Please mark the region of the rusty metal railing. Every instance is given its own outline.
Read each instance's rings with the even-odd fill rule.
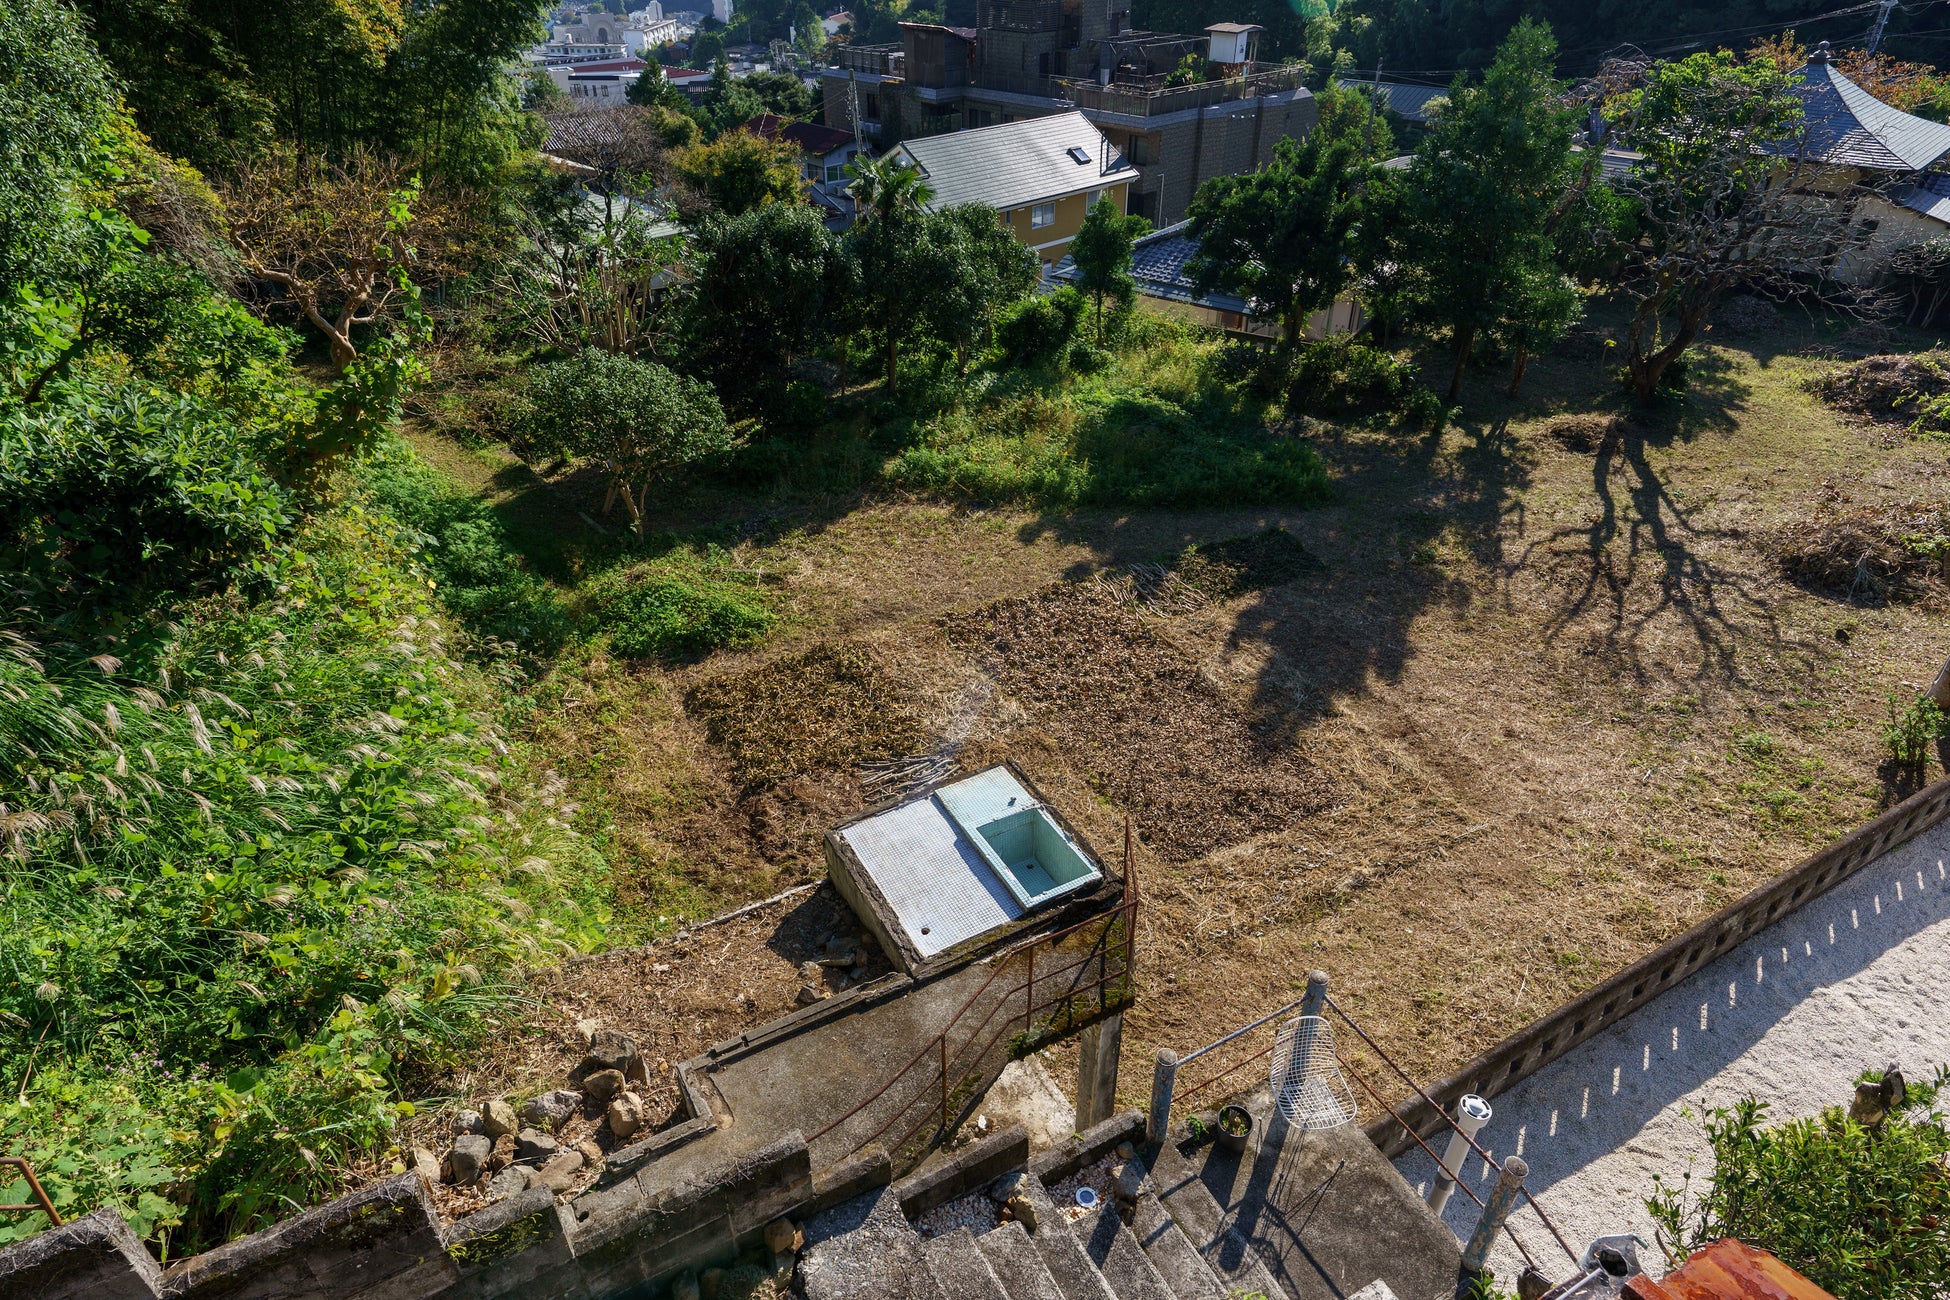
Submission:
[[[1125,835],[1124,896],[1115,908],[1048,935],[1037,936],[998,956],[988,977],[965,1000],[944,1027],[872,1093],[809,1137],[809,1146],[839,1129],[902,1087],[908,1088],[906,1099],[830,1163],[836,1163],[877,1142],[885,1146],[898,1165],[905,1165],[951,1132],[982,1091],[985,1063],[1007,1035],[1014,1035],[1011,1056],[1031,1051],[1049,1036],[1129,1005],[1134,987],[1136,924],[1140,900],[1128,822]],[[1096,928],[1082,953],[1063,952],[1063,946]],[[1059,958],[1054,965],[1036,956],[1043,948]],[[1004,977],[1020,972],[1020,983],[1004,983]]]
[[[1444,1124],[1465,1141],[1470,1149],[1501,1177],[1505,1168],[1442,1107],[1436,1104],[1420,1084],[1389,1056],[1357,1022],[1329,996],[1323,996],[1323,1003],[1356,1034],[1374,1055],[1390,1069],[1441,1118]],[[1446,1168],[1443,1160],[1359,1072],[1351,1069],[1343,1059],[1341,1063],[1343,1072],[1355,1078],[1361,1086],[1413,1139],[1436,1163],[1439,1170]],[[1581,1258],[1527,1187],[1519,1184],[1521,1194],[1567,1256],[1576,1264]],[[1538,1268],[1537,1261],[1511,1224],[1505,1221],[1502,1227],[1527,1263],[1534,1269]],[[1456,1183],[1480,1208],[1485,1203],[1460,1175],[1459,1168],[1453,1172]]]
[[[18,1169],[27,1182],[35,1199],[35,1203],[9,1204],[0,1204],[0,1212],[31,1212],[37,1210],[47,1215],[52,1226],[59,1227],[64,1223],[37,1177],[31,1162],[24,1157],[5,1156],[0,1158],[0,1166],[12,1166]]]

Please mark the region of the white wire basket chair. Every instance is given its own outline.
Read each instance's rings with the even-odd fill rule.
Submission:
[[[1324,1130],[1346,1125],[1357,1116],[1356,1102],[1338,1063],[1331,1026],[1320,1016],[1303,1015],[1286,1022],[1277,1032],[1271,1063],[1271,1087],[1277,1108],[1291,1126],[1304,1130]]]

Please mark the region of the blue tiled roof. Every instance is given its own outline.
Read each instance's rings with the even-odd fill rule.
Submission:
[[[1133,276],[1140,292],[1151,297],[1181,301],[1218,310],[1245,313],[1250,309],[1247,301],[1234,295],[1216,292],[1199,295],[1186,268],[1198,251],[1198,243],[1187,234],[1190,222],[1181,222],[1139,239],[1133,246]],[[1065,257],[1051,271],[1051,278],[1073,282],[1078,276],[1073,259]]]
[[[1824,163],[1886,171],[1916,171],[1926,168],[1950,152],[1950,126],[1922,119],[1882,103],[1825,61],[1810,61],[1792,92],[1803,102],[1807,157]]]
[[[1380,94],[1386,109],[1394,112],[1407,121],[1425,123],[1431,120],[1427,110],[1430,101],[1437,98],[1446,98],[1449,93],[1449,85],[1395,81],[1384,78],[1377,83],[1371,79],[1356,77],[1339,77],[1336,83],[1343,88]]]

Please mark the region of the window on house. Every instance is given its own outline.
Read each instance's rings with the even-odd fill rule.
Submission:
[[[1126,151],[1127,160],[1134,166],[1143,166],[1148,164],[1154,159],[1150,138],[1144,135],[1134,135],[1130,137]]]
[[[827,183],[837,183],[843,179],[845,165],[841,165],[830,165],[825,168],[825,179]]]
[[[867,120],[878,120],[880,115],[876,94],[868,94],[861,97],[860,103],[862,117]]]
[[[1076,164],[1088,164],[1091,160],[1089,152],[1083,146],[1070,146],[1066,152]]]
[[[1031,229],[1046,227],[1054,224],[1056,206],[1054,202],[1033,205],[1031,212]]]

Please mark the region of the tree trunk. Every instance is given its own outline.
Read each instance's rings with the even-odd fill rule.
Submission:
[[[886,376],[886,386],[890,396],[896,387],[898,348],[898,340],[890,331],[885,344]]]
[[[1454,362],[1451,381],[1446,400],[1452,404],[1460,399],[1464,381],[1465,371],[1473,345],[1474,329],[1455,329],[1454,334],[1453,354]]]
[[[1508,391],[1508,396],[1514,398],[1518,395],[1526,370],[1528,356],[1528,348],[1518,347],[1513,360],[1512,378]]]

